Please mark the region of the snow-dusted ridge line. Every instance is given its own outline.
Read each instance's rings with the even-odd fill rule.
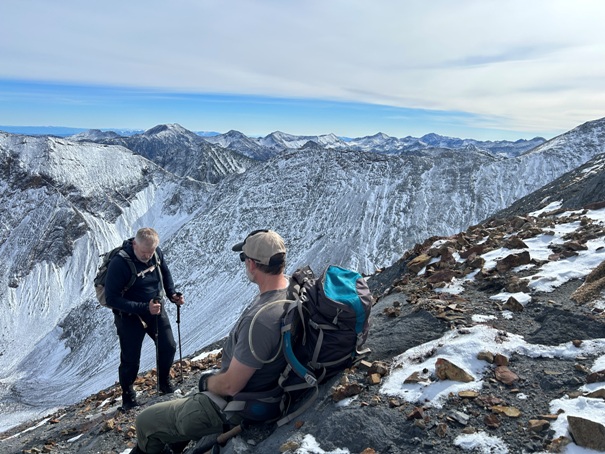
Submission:
[[[362,151],[389,154],[400,154],[435,148],[446,148],[464,151],[469,150],[483,150],[498,155],[513,157],[532,149],[546,141],[538,137],[530,140],[506,141],[480,141],[472,139],[462,139],[442,136],[435,134],[428,134],[419,138],[409,136],[404,138],[391,137],[383,133],[358,138],[344,139],[332,134],[299,136],[277,131],[260,138],[248,137],[237,131],[230,131],[226,133],[204,138],[207,142],[236,150],[244,155],[260,159],[264,159],[287,150],[299,149],[311,143],[315,143],[327,149]]]
[[[49,137],[21,137],[0,133],[0,150],[18,150],[17,164],[25,173],[47,177],[54,185],[63,186],[68,186],[79,192],[86,197],[105,192],[108,188],[119,188],[132,184],[133,176],[152,166],[150,162],[139,158],[134,160],[132,154],[127,148],[88,143],[85,147],[77,143],[64,139]]]

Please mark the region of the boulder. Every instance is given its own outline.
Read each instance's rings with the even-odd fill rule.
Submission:
[[[599,451],[605,451],[605,426],[597,422],[576,416],[568,415],[567,419],[569,426],[569,431],[572,436],[575,443],[579,446]]]

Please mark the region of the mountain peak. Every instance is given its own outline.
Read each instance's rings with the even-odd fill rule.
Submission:
[[[228,132],[223,135],[227,137],[229,138],[236,139],[248,138],[246,135],[239,131],[235,130],[229,130]]]
[[[68,139],[78,141],[87,140],[94,141],[98,141],[108,139],[114,139],[120,137],[120,135],[113,131],[102,131],[99,129],[90,129],[90,130],[73,135],[67,137]]]
[[[143,134],[149,136],[158,135],[163,133],[186,134],[194,134],[185,128],[178,124],[174,123],[175,124],[164,124],[158,125],[144,132]]]
[[[388,140],[392,138],[392,137],[382,132],[379,132],[371,136],[367,136],[367,138],[375,139],[380,140]]]

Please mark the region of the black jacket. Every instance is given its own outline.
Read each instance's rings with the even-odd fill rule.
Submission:
[[[112,308],[123,312],[144,315],[149,315],[149,301],[160,293],[159,273],[157,269],[147,274],[142,278],[138,276],[133,285],[122,295],[123,290],[129,281],[132,273],[129,265],[123,257],[116,255],[110,262],[107,273],[105,287],[107,305]],[[174,283],[169,269],[165,262],[162,250],[158,247],[156,251],[161,264],[161,271],[165,293],[169,297],[175,293]],[[131,242],[124,249],[131,258],[138,273],[155,263],[154,257],[147,264],[140,261],[136,258]]]

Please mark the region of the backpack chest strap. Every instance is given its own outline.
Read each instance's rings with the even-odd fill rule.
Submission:
[[[156,268],[156,264],[152,265],[146,269],[141,271],[136,274],[137,277],[144,278],[146,274],[153,272]]]

